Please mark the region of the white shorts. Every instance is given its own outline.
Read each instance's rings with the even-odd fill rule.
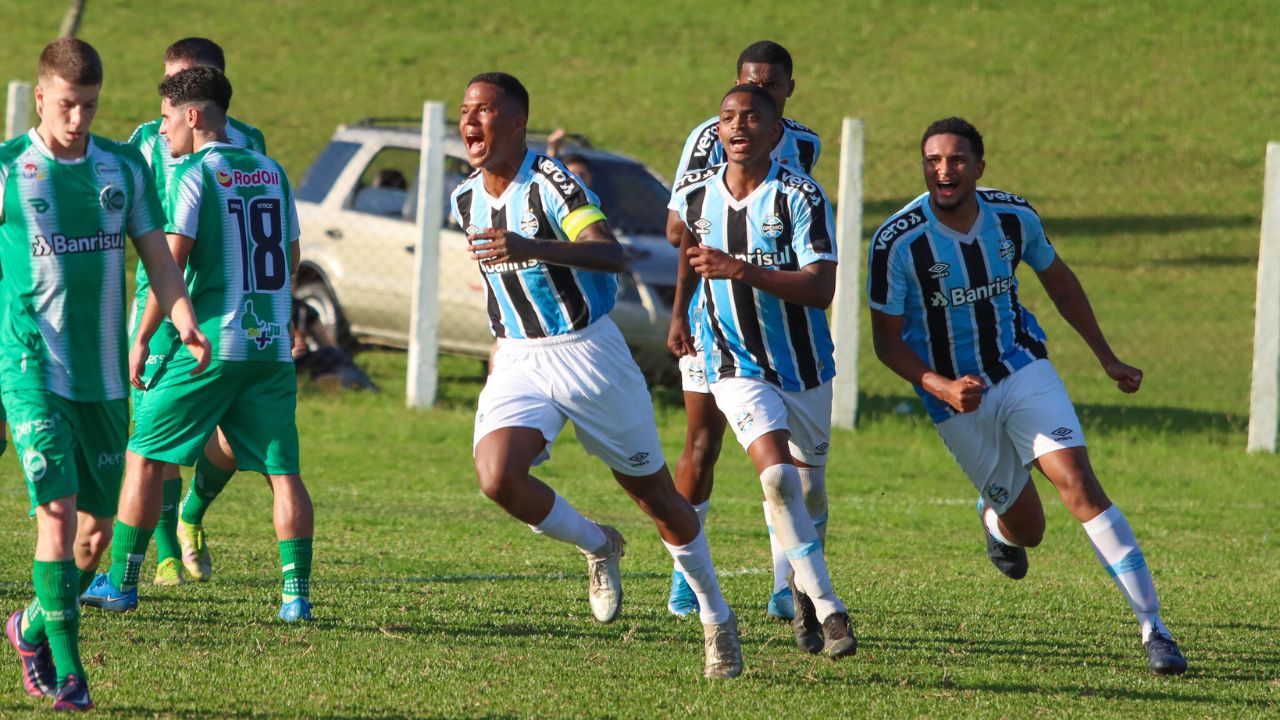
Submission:
[[[1048,359],[1039,359],[1022,368],[987,390],[978,409],[970,413],[958,414],[938,424],[937,429],[947,447],[987,504],[1002,515],[1021,493],[1030,477],[1029,470],[1036,459],[1050,452],[1085,445],[1083,431],[1063,382]]]
[[[605,461],[614,471],[631,476],[646,476],[663,469],[665,462],[657,431],[652,402],[644,379],[614,322],[606,316],[581,332],[551,338],[526,340],[502,339],[493,357],[492,371],[479,398],[473,438],[473,451],[483,437],[500,428],[525,427],[540,430],[547,444],[532,464],[536,466],[550,457],[550,447],[567,420],[574,423],[578,440],[587,452]]]
[[[681,377],[682,391],[687,392],[709,394],[711,390],[707,378],[705,362],[701,353],[680,357],[678,362]]]
[[[732,377],[720,379],[711,385],[711,391],[719,408],[744,449],[761,436],[777,430],[789,431],[789,447],[793,458],[808,465],[826,466],[829,448],[832,395],[832,384],[828,382],[809,390],[794,392],[784,390],[761,379]]]

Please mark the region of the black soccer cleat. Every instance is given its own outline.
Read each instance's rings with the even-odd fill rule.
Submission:
[[[983,525],[987,544],[987,554],[993,565],[1006,576],[1014,580],[1019,580],[1027,574],[1029,566],[1028,556],[1025,548],[1007,545],[997,540]]]
[[[823,653],[833,660],[855,654],[858,646],[857,640],[852,630],[847,613],[843,612],[837,612],[827,617],[822,624],[822,630],[825,641],[824,642]]]
[[[807,595],[799,591],[795,584],[794,571],[788,573],[787,581],[794,598],[795,615],[792,621],[792,626],[797,647],[808,654],[817,654],[823,651],[824,646],[823,631],[823,625],[818,621],[815,608]]]
[[[1169,635],[1155,630],[1143,644],[1148,656],[1150,672],[1159,675],[1177,675],[1185,673],[1188,667],[1187,662],[1176,642]]]

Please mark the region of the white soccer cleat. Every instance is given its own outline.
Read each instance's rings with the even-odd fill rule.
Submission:
[[[743,663],[740,639],[735,616],[731,614],[725,623],[703,625],[705,654],[704,677],[708,679],[727,679],[737,677],[743,671]]]
[[[609,525],[599,525],[606,537],[606,545],[596,553],[584,552],[589,562],[589,601],[594,619],[603,624],[612,623],[617,617],[621,608],[623,593],[620,575],[620,559],[624,554],[625,541],[619,531]]]

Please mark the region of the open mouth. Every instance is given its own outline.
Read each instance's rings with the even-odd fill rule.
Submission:
[[[467,129],[463,134],[463,138],[468,156],[478,156],[483,154],[487,145],[482,132],[478,129]]]
[[[958,183],[954,181],[945,181],[939,180],[937,186],[939,193],[944,196],[950,196],[954,194],[958,187]]]
[[[743,135],[732,135],[729,144],[732,149],[739,152],[744,152],[750,149],[752,143],[751,139]]]

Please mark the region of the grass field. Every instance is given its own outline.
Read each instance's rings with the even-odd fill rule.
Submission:
[[[483,69],[517,69],[533,93],[533,126],[567,126],[670,174],[687,129],[713,113],[741,46],[767,35],[792,48],[799,88],[786,111],[828,138],[817,177],[834,192],[841,116],[867,120],[866,225],[873,226],[920,190],[916,145],[922,127],[941,115],[964,114],[987,134],[988,184],[1029,196],[1086,287],[1116,351],[1148,374],[1141,394],[1117,393],[1027,275],[1024,296],[1050,332],[1052,352],[1083,417],[1098,474],[1135,527],[1191,671],[1177,679],[1149,677],[1131,614],[1093,557],[1083,532],[1042,482],[1049,526],[1028,578],[1016,584],[1001,578],[985,559],[968,486],[905,386],[863,352],[861,425],[832,439],[830,563],[863,645],[855,658],[836,664],[795,652],[787,628],[763,621],[768,550],[756,483],[742,454],[727,444],[708,530],[726,595],[742,620],[747,672],[729,684],[700,681],[700,629],[665,614],[668,560],[654,532],[566,431],[540,475],[595,519],[616,524],[628,537],[626,610],[615,626],[596,626],[588,615],[582,559],[572,550],[535,537],[479,495],[468,448],[480,365],[463,359],[444,362],[441,403],[429,413],[402,409],[404,355],[372,350],[359,358],[385,390],[380,396],[304,392],[299,411],[304,470],[317,507],[316,624],[298,629],[272,623],[279,593],[266,485],[240,475],[209,515],[216,579],[206,587],[145,588],[142,609],[122,618],[86,610],[82,643],[101,715],[115,717],[677,716],[738,717],[1260,717],[1280,715],[1280,463],[1244,453],[1264,143],[1280,136],[1280,29],[1267,2],[857,3],[528,3],[489,15],[481,4],[391,3],[372,9],[334,2],[92,3],[81,34],[102,52],[108,74],[96,131],[118,138],[155,113],[160,53],[176,37],[204,33],[227,46],[237,115],[259,125],[292,177],[298,177],[338,123],[369,115],[412,116],[426,97],[456,103],[466,78]],[[25,519],[25,488],[11,452],[0,463],[0,608],[27,600],[34,526]],[[0,0],[0,79],[28,78],[62,11],[39,3]],[[13,657],[0,664],[0,718],[48,711],[21,694]],[[668,457],[680,452],[684,418],[675,391],[654,389]]]

